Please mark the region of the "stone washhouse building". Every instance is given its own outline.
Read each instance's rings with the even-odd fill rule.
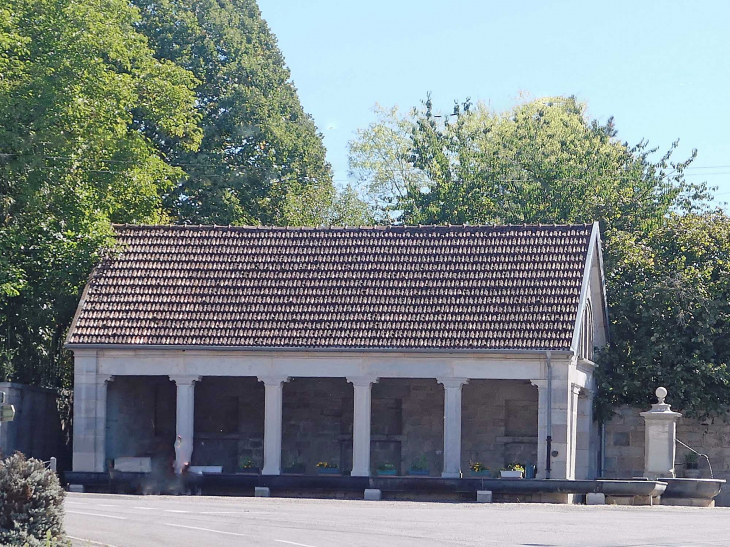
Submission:
[[[84,291],[66,343],[75,358],[73,471],[104,473],[120,458],[149,458],[156,470],[172,465],[221,466],[224,473],[237,473],[248,459],[265,475],[278,475],[297,465],[313,475],[320,460],[339,466],[341,474],[365,478],[386,462],[405,475],[414,461],[425,463],[431,477],[457,478],[468,473],[470,462],[478,461],[495,471],[512,462],[536,465],[537,478],[593,478],[597,475],[599,434],[592,418],[593,349],[607,342],[607,320],[599,227],[591,225],[360,227],[356,228],[304,228],[116,225],[118,247],[95,269]]]

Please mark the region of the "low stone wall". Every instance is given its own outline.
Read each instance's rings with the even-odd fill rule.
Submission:
[[[0,424],[0,451],[6,455],[19,451],[27,456],[47,461],[52,457],[60,458],[63,452],[61,422],[57,405],[58,394],[52,390],[11,382],[0,382],[0,390],[6,393],[6,403],[14,405],[16,412],[14,421]]]
[[[614,417],[605,426],[605,459],[604,478],[626,478],[642,476],[644,469],[644,419],[639,415],[644,409],[638,409],[627,406],[616,408]],[[702,421],[681,417],[677,426],[677,438],[694,449],[709,456],[715,478],[730,480],[730,424],[719,417]],[[678,476],[682,477],[684,473],[684,455],[688,451],[678,444],[675,467]],[[730,486],[725,486],[716,500],[717,506],[730,506]],[[699,458],[701,477],[706,478],[711,477],[705,458]]]

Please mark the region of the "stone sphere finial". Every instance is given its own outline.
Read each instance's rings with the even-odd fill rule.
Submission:
[[[664,404],[665,397],[666,397],[668,392],[667,392],[666,388],[665,388],[661,386],[656,389],[655,393],[658,399],[658,403],[660,404]]]

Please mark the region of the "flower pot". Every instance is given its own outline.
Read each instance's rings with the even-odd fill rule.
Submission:
[[[503,478],[520,478],[520,480],[523,476],[523,471],[522,471],[501,470],[500,473],[500,477]]]
[[[426,469],[409,469],[408,474],[410,476],[429,476],[430,474],[430,470]]]
[[[283,473],[286,474],[304,474],[305,472],[305,467],[306,466],[303,465],[299,466],[294,466],[286,467],[283,469]]]
[[[482,470],[476,471],[471,472],[473,476],[483,477],[486,476],[490,476],[491,474],[490,470],[486,469]]]
[[[336,475],[340,474],[340,472],[339,468],[325,468],[321,467],[317,468],[317,474],[328,475]]]
[[[394,469],[378,469],[376,473],[380,476],[395,476],[398,470]]]

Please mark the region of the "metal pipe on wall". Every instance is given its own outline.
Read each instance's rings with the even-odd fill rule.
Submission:
[[[546,479],[550,479],[551,467],[551,457],[552,447],[551,449],[552,438],[551,434],[552,430],[552,373],[551,352],[546,350],[547,382],[547,399],[546,403],[547,408],[546,425],[547,432],[546,441]]]

